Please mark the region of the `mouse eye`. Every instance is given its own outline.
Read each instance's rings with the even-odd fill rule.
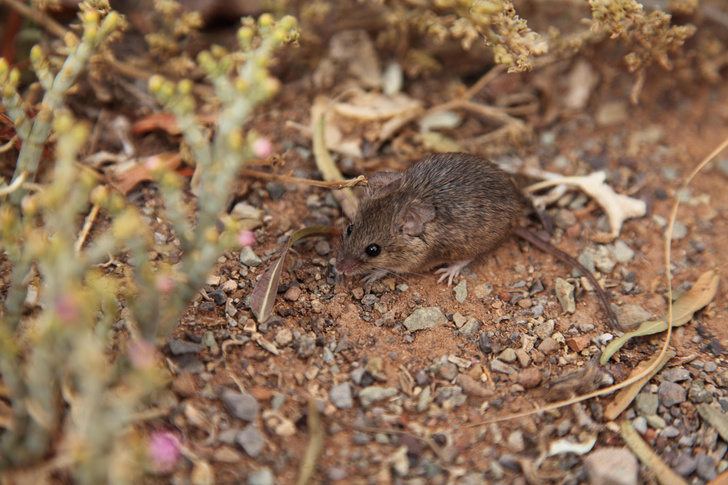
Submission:
[[[347,236],[350,236],[352,232],[353,228],[353,224],[352,224],[347,227]]]
[[[365,253],[370,257],[374,257],[378,256],[381,252],[381,248],[379,245],[375,244],[371,244],[365,249]]]

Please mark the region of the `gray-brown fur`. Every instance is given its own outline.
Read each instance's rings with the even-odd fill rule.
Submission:
[[[350,235],[345,236],[337,262],[337,271],[349,275],[367,273],[380,276],[389,271],[400,273],[423,270],[442,264],[473,259],[493,249],[512,233],[523,211],[522,196],[510,177],[493,163],[476,156],[462,153],[449,153],[427,156],[401,174],[381,173],[371,176],[368,193],[362,200]],[[381,251],[377,257],[367,257],[366,248],[372,244],[380,245]]]

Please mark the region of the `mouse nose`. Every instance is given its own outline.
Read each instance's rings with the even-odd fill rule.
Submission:
[[[338,261],[337,262],[334,268],[337,274],[345,275],[350,272],[356,267],[357,263],[354,259],[350,258],[345,258]]]

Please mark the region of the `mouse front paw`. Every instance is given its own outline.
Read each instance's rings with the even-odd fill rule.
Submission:
[[[457,277],[460,273],[462,269],[468,265],[472,260],[456,262],[448,266],[439,269],[434,272],[435,274],[442,273],[442,276],[438,279],[438,283],[442,282],[446,279],[448,279],[448,286],[451,286],[453,279]]]

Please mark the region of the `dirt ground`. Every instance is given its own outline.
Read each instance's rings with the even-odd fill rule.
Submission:
[[[478,427],[480,421],[531,410],[566,397],[552,390],[556,379],[586,367],[614,332],[599,301],[564,264],[513,236],[482,260],[472,263],[454,283],[467,282],[467,298],[459,302],[453,288],[439,283],[431,273],[390,276],[366,289],[358,280],[335,278],[333,264],[339,242],[310,239],[296,246],[285,267],[273,317],[255,328],[277,350],[274,354],[248,337],[255,322],[247,301],[257,278],[277,256],[277,249],[290,232],[315,223],[345,228],[348,222],[324,188],[241,178],[238,199],[263,211],[263,226],[257,229],[254,251],[264,261],[248,269],[233,251],[224,255],[204,291],[187,311],[171,340],[205,344],[200,351],[174,353],[166,343],[163,348],[174,377],[164,399],[174,412],[144,424],[151,429],[170,429],[181,437],[187,453],[171,472],[148,478],[148,483],[195,483],[195,471],[202,461],[212,464],[215,483],[295,483],[312,434],[307,422],[309,399],[317,398],[325,434],[314,483],[480,483],[582,483],[587,480],[581,459],[562,454],[534,467],[535,459],[554,441],[565,436],[578,441],[597,436],[595,448],[624,445],[616,425],[601,420],[612,395],[556,410]],[[520,92],[536,103],[536,109],[518,117],[534,130],[517,143],[499,141],[470,150],[508,165],[515,159],[561,175],[584,175],[603,169],[613,190],[647,202],[646,216],[626,221],[617,239],[634,250],[634,256],[597,276],[617,308],[636,305],[656,319],[667,312],[664,248],[665,223],[685,178],[728,134],[728,84],[692,80],[655,67],[649,69],[637,105],[628,101],[637,77],[625,71],[612,47],[605,47],[527,74],[500,74],[476,97],[485,104]],[[707,270],[717,271],[721,285],[712,303],[687,324],[674,330],[671,346],[678,354],[671,365],[685,368],[714,389],[721,386],[691,362],[716,362],[719,373],[726,370],[728,290],[726,286],[728,251],[728,156],[726,152],[700,172],[690,185],[677,217],[687,231],[671,243],[675,292],[683,293]],[[316,95],[336,96],[339,87],[317,88],[311,81],[313,70],[291,60],[298,71],[284,64],[281,91],[273,101],[258,109],[250,125],[270,140],[285,164],[281,170],[305,178],[319,178],[309,138],[290,122],[310,126]],[[551,243],[574,257],[600,246],[593,237],[609,228],[602,208],[572,191],[545,211],[556,224]],[[336,156],[346,176],[404,169],[432,150],[417,140],[417,125],[409,122],[395,137],[362,159]],[[402,91],[431,109],[472,85],[488,68],[464,77],[448,70],[427,78],[406,78]],[[660,350],[665,334],[630,341],[599,373],[606,381],[622,382],[637,364]],[[565,79],[579,61],[598,79],[581,109],[566,110],[559,99],[572,87]],[[253,396],[260,408],[251,422],[234,417],[221,398],[225,388]],[[425,330],[407,331],[403,321],[419,308],[439,307],[448,320]],[[643,438],[669,463],[685,447],[649,427]],[[462,126],[443,131],[456,142],[494,128],[465,114]],[[513,362],[514,374],[494,372],[491,363],[507,349],[526,349],[529,362]],[[553,292],[560,277],[577,285],[575,313],[566,313]],[[132,140],[143,154],[174,147],[179,139],[138,135]],[[252,423],[265,441],[261,451],[250,455],[238,435]],[[233,280],[225,294],[236,311],[232,327],[225,305],[216,305],[208,295]],[[348,382],[353,398],[351,406],[335,406],[330,395],[332,388]],[[143,184],[130,195],[139,205],[156,206],[154,186]],[[397,392],[368,404],[358,393],[373,385]],[[688,400],[676,407],[686,423],[697,421],[697,404]],[[270,469],[274,481],[252,481],[256,472]],[[556,350],[539,350],[546,338],[556,339]],[[655,478],[642,467],[640,483],[655,483]],[[463,322],[474,320],[480,324],[463,333]],[[698,441],[691,452],[712,451]],[[690,474],[691,483],[706,483],[705,478]],[[76,97],[71,101],[77,111],[84,101]],[[716,401],[726,390],[716,390]]]
[[[371,290],[380,308],[361,303],[365,290],[356,280],[333,284],[330,260],[336,251],[319,253],[313,241],[298,246],[294,270],[283,275],[281,293],[293,287],[301,288],[298,298],[280,298],[265,337],[273,342],[281,330],[290,329],[294,335],[315,334],[317,346],[312,356],[303,359],[288,345],[276,357],[252,342],[230,348],[223,358],[201,353],[208,371],[192,376],[180,374],[186,388],[179,399],[210,417],[223,411],[215,390],[218,386],[248,391],[268,410],[275,394],[286,396],[279,412],[298,426],[291,436],[276,436],[277,417],[262,423],[267,442],[265,450],[254,459],[232,446],[230,463],[215,462],[218,483],[231,483],[262,467],[271,467],[278,483],[294,483],[308,437],[304,420],[306,404],[311,396],[319,398],[324,405],[326,434],[317,481],[327,482],[326,470],[346,469],[346,483],[385,483],[392,479],[391,458],[403,441],[380,433],[364,445],[356,441],[357,430],[344,423],[422,431],[439,437],[457,450],[457,458],[428,480],[442,483],[473,471],[489,473],[491,460],[509,450],[503,439],[519,428],[526,436],[525,456],[532,460],[546,445],[554,425],[580,420],[571,408],[487,427],[469,427],[483,419],[526,411],[550,402],[544,385],[525,391],[516,378],[492,373],[484,386],[493,393],[487,397],[470,396],[457,408],[446,399],[422,413],[415,410],[416,396],[384,402],[364,412],[359,405],[341,411],[330,404],[327,393],[335,385],[348,380],[351,372],[374,361],[381,367],[377,385],[400,387],[419,371],[431,374],[436,390],[452,385],[434,370],[451,355],[472,364],[471,376],[478,378],[487,373],[487,364],[505,348],[521,348],[523,335],[533,335],[533,325],[553,319],[556,331],[568,336],[571,329],[593,327],[593,331],[575,332],[591,344],[578,354],[562,344],[557,354],[532,363],[547,380],[584,367],[593,354],[595,340],[612,331],[596,296],[586,293],[579,296],[574,314],[565,313],[552,293],[556,278],[569,278],[570,268],[513,237],[482,261],[472,264],[466,274],[469,293],[463,304],[455,300],[454,291],[427,274],[389,278]],[[607,104],[624,100],[635,78],[625,73],[600,86],[585,109],[537,131],[535,142],[513,149],[522,157],[534,157],[543,168],[563,174],[585,173],[605,168],[616,191],[632,194],[648,203],[647,216],[626,222],[618,238],[635,250],[634,258],[601,279],[614,305],[637,304],[656,318],[667,312],[662,219],[668,219],[675,195],[690,172],[728,133],[728,86],[684,86],[654,71],[647,81],[639,105],[625,105],[625,116],[612,126],[598,126],[594,115]],[[724,284],[728,254],[728,198],[724,195],[728,175],[713,162],[692,183],[677,218],[688,228],[688,235],[672,243],[675,288],[687,289],[705,270],[714,269]],[[725,366],[722,350],[728,343],[724,319],[728,294],[722,286],[709,311],[675,332],[671,343],[681,364],[696,359]],[[263,256],[275,248],[282,229],[321,221],[319,206],[328,194],[322,189],[294,186],[277,201],[264,196],[258,204],[271,219],[260,231],[256,252]],[[254,123],[274,140],[278,149],[301,143],[299,132],[281,127],[288,119],[307,124],[311,97],[288,95],[286,85],[280,97]],[[594,245],[589,238],[604,215],[591,204],[577,213],[577,223],[565,231],[557,229],[554,243],[573,256]],[[214,312],[202,312],[192,307],[176,333],[178,339],[196,339],[212,328],[221,341],[244,333],[242,329],[227,327],[221,306]],[[638,362],[658,352],[664,335],[629,344],[605,370],[621,381]],[[401,324],[416,308],[438,306],[451,320],[432,329],[410,333]],[[475,336],[461,336],[451,318],[455,313],[480,321],[495,351],[484,355]],[[505,300],[513,294],[529,297],[527,289],[538,280],[545,289],[534,297],[548,297],[544,313],[535,320],[523,312],[525,307]],[[179,416],[174,421],[197,454],[214,460],[219,449],[195,445],[196,427]],[[406,167],[425,152],[403,156],[391,155],[367,161],[378,170]],[[313,160],[289,149],[286,166],[309,175],[315,172]],[[588,402],[584,409],[596,419],[611,399],[608,395]],[[598,446],[622,444],[615,432],[600,426]],[[546,462],[539,473],[543,479],[560,476],[558,461]],[[235,280],[236,256],[231,255],[217,274]],[[324,360],[323,345],[335,349],[343,341],[347,342],[330,363]],[[474,286],[490,282],[493,292],[479,299],[474,295]],[[506,482],[523,480],[521,471],[506,470]],[[413,463],[433,452],[419,449],[409,454]],[[227,296],[244,301],[250,284]],[[628,293],[620,289],[625,278],[634,284]],[[263,189],[263,182],[254,182],[250,190]],[[341,217],[326,219],[343,227]],[[657,440],[658,451],[671,445]],[[569,428],[575,435],[589,427]],[[252,271],[256,276],[266,267],[266,263]],[[174,476],[187,476],[188,470],[178,470]],[[404,282],[406,291],[394,288]]]

